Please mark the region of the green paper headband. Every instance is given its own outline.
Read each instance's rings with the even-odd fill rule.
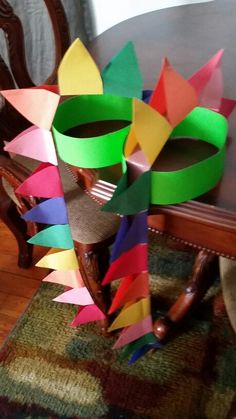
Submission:
[[[84,138],[72,137],[63,133],[68,130],[79,125],[98,121],[115,120],[132,121],[132,99],[118,96],[102,95],[84,95],[82,96],[76,96],[60,104],[57,110],[54,120],[52,129],[58,153],[62,160],[72,165],[84,168],[99,168],[116,164],[121,162],[124,142],[130,130],[130,125],[117,131],[90,138]]]

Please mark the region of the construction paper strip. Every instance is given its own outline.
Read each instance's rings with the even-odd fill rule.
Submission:
[[[80,273],[79,270],[69,270],[67,271],[53,271],[43,279],[43,282],[47,282],[54,283],[66,286],[72,288],[76,288],[83,287],[84,283]]]
[[[150,315],[150,298],[149,297],[145,298],[144,298],[128,307],[123,309],[111,325],[108,330],[110,332],[117,329],[126,327],[131,325],[137,323],[142,320],[146,317]]]
[[[71,327],[76,327],[82,324],[88,323],[90,322],[103,320],[106,317],[102,311],[94,304],[95,305],[91,305],[85,306],[80,308],[76,316],[73,320],[71,324]]]
[[[169,61],[165,58],[159,80],[150,100],[150,105],[164,116],[165,114],[170,124],[174,127],[182,121],[188,113],[192,111],[198,104],[198,100],[196,92],[189,82],[185,79],[171,67]]]
[[[149,315],[137,323],[133,324],[133,325],[126,328],[122,331],[118,339],[115,343],[113,347],[113,349],[117,349],[122,347],[134,341],[147,334],[151,332],[153,327],[152,324],[152,320],[151,315]]]
[[[49,247],[59,248],[66,249],[70,249],[74,247],[74,244],[72,239],[71,232],[70,228],[68,224],[65,224],[61,225],[54,225],[46,228],[35,235],[28,240],[28,243]]]
[[[15,192],[24,195],[46,198],[60,197],[64,196],[59,172],[57,167],[48,163],[42,163],[31,175],[31,176],[24,181],[16,190]]]
[[[138,244],[136,246],[122,254],[122,255],[111,264],[103,280],[102,285],[106,285],[112,281],[126,276],[138,273],[143,271],[147,271],[147,263],[148,265],[147,256],[147,244]]]
[[[151,193],[150,200],[151,204],[159,204],[163,205],[179,203],[195,198],[212,189],[218,182],[222,176],[224,168],[225,148],[228,127],[227,120],[221,115],[215,112],[202,108],[196,108],[173,130],[172,137],[186,137],[195,138],[199,140],[208,142],[218,148],[218,152],[207,158],[193,165],[177,171],[169,172],[165,172],[151,171]]]
[[[133,281],[126,290],[126,291],[122,296],[120,292],[118,295],[119,288],[113,299],[112,304],[109,310],[109,314],[113,313],[115,311],[122,306],[123,306],[129,302],[131,302],[141,298],[147,297],[149,294],[148,278],[148,274],[147,272],[143,272],[139,274],[138,274]],[[136,260],[134,260],[133,263],[136,264]]]
[[[124,142],[130,129],[130,122],[132,118],[132,100],[129,98],[106,95],[83,95],[67,100],[60,104],[57,110],[53,124],[53,133],[58,153],[62,160],[72,165],[85,168],[99,168],[116,164],[121,162]],[[95,121],[107,121],[108,133],[95,136],[88,138],[81,137],[79,134],[75,137],[64,134],[70,129],[84,124],[88,124]],[[127,126],[123,128],[112,132],[110,130],[111,121],[127,121]]]
[[[104,88],[104,94],[109,94],[133,98],[134,97],[141,98],[142,94],[142,76],[140,71],[138,62],[133,43],[132,42],[128,42],[112,59],[104,69],[102,73],[102,76]]]
[[[64,198],[60,197],[48,199],[42,202],[21,216],[24,220],[47,224],[68,224],[67,208],[65,203]]]
[[[221,63],[222,58],[224,51],[225,50],[221,49],[204,65],[196,72],[192,75],[189,79],[190,84],[193,86],[198,96],[201,97],[202,93],[206,86],[209,82],[215,70]]]
[[[57,249],[52,249],[41,259],[40,259],[36,266],[46,268],[64,271],[78,269],[79,267],[77,257],[74,249],[72,249],[61,251]]]
[[[62,303],[66,303],[78,305],[82,305],[82,306],[94,304],[94,302],[87,288],[86,287],[83,287],[79,288],[74,288],[61,294],[57,297],[52,300],[58,302]]]
[[[33,124],[41,128],[50,129],[52,124],[57,107],[59,102],[60,96],[50,91],[42,89],[15,89],[11,90],[4,90],[0,92],[6,100],[19,112],[27,119]]]
[[[168,139],[172,131],[172,127],[166,119],[158,112],[151,107],[140,100],[134,99],[133,102],[133,124],[135,135],[139,144],[151,166],[155,160]]]
[[[151,344],[155,344],[157,341],[157,339],[153,333],[152,332],[143,336],[137,340],[133,342],[128,344],[125,348],[122,349],[121,357],[124,358],[129,357],[131,353],[132,353],[143,347],[144,345]]]
[[[151,172],[148,171],[143,174],[134,182],[128,187],[128,177],[126,172],[120,180],[114,193],[110,201],[103,205],[101,209],[104,211],[116,213],[126,215],[130,215],[135,214],[139,212],[144,211],[149,207],[150,197],[150,182]]]
[[[73,95],[96,94],[103,94],[103,85],[99,70],[96,65],[90,54],[78,37],[71,45],[65,54],[58,68],[58,83],[61,96],[62,95]]]
[[[147,235],[147,213],[146,211],[133,216],[131,220],[129,217],[125,216],[122,219],[119,230],[117,234],[115,242],[112,249],[111,262],[118,258],[122,253],[130,249],[136,245],[140,243],[147,243],[148,238]]]
[[[52,164],[57,165],[57,160],[55,148],[51,132],[47,130],[33,126],[31,130],[28,129],[24,131],[15,138],[6,146],[4,148],[5,151],[12,152],[21,155],[44,162],[48,162]]]

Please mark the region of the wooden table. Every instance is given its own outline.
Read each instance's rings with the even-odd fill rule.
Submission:
[[[206,62],[220,47],[225,49],[223,64],[223,69],[225,89],[224,97],[236,98],[236,45],[235,41],[236,29],[235,21],[236,11],[236,0],[216,0],[211,3],[181,6],[149,13],[128,20],[110,29],[101,35],[90,44],[90,51],[102,69],[117,51],[130,39],[134,42],[139,59],[144,82],[144,88],[153,89],[159,73],[163,57],[167,56],[174,67],[187,78]],[[151,207],[149,221],[150,227],[174,237],[199,249],[199,253],[194,267],[192,280],[169,313],[164,324],[158,324],[156,333],[159,338],[165,337],[169,322],[177,322],[199,301],[217,273],[216,260],[216,254],[230,258],[236,259],[236,141],[236,119],[232,118],[230,122],[226,161],[224,177],[215,189],[196,200],[177,205]],[[95,192],[97,198],[106,199],[104,194],[102,185],[97,182]],[[109,191],[110,197],[115,187],[111,184]]]

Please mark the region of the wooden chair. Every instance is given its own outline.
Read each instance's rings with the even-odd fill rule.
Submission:
[[[86,185],[89,178],[93,172],[84,171],[61,164],[60,168],[65,195],[68,207],[70,224],[72,229],[72,234],[80,263],[83,278],[95,301],[103,311],[106,311],[109,303],[109,292],[101,293],[99,282],[107,269],[109,257],[108,247],[112,242],[119,223],[119,217],[111,214],[101,213],[99,204],[86,195],[78,184]],[[0,162],[0,216],[15,236],[18,243],[19,251],[18,265],[23,268],[29,267],[32,262],[32,245],[27,243],[27,239],[39,230],[40,226],[35,223],[23,221],[19,216],[38,203],[33,197],[26,198],[19,196],[15,196],[14,191],[39,163],[29,159],[17,156],[12,159],[3,152],[4,140],[10,140],[31,124],[9,105],[5,103],[1,109],[0,122],[1,149]],[[21,23],[11,7],[5,0],[0,0],[0,26],[6,34],[10,66],[10,70],[0,56],[0,89],[7,89],[29,87],[34,85],[28,72],[24,52],[24,37]],[[65,14],[60,0],[44,0],[52,23],[55,40],[55,64],[52,73],[45,82],[45,84],[53,84],[56,80],[56,71],[59,63],[70,43],[69,29]]]

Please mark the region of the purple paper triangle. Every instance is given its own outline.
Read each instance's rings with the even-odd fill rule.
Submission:
[[[45,200],[30,210],[21,217],[27,221],[31,221],[40,223],[51,224],[68,224],[68,221],[66,205],[63,197],[58,197]]]

